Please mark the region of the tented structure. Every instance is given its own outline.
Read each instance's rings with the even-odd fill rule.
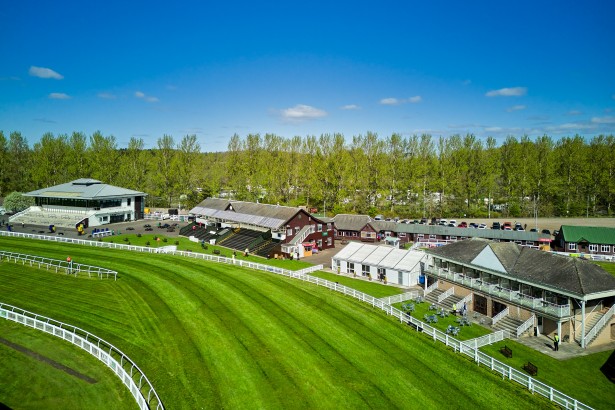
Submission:
[[[351,242],[332,258],[332,269],[339,273],[359,275],[371,278],[375,280],[385,280],[390,283],[406,286],[411,286],[419,284],[421,272],[420,267],[420,262],[425,261],[426,257],[425,253],[421,251],[405,250],[395,248],[388,246],[380,246],[355,242]]]

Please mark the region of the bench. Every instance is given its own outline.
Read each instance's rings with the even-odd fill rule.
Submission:
[[[215,253],[213,254],[220,255],[220,250],[216,249],[212,252]]]
[[[500,349],[500,351],[504,356],[508,358],[512,358],[512,350],[505,345],[505,346]]]
[[[537,375],[538,371],[538,369],[535,365],[530,362],[529,362],[523,366],[523,369],[527,371],[530,375],[534,376]]]

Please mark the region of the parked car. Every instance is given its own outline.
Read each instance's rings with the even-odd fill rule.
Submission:
[[[374,218],[374,220],[379,221],[384,219],[383,215],[376,215]]]
[[[450,227],[456,227],[456,224],[453,222],[449,222],[447,226]]]
[[[502,229],[505,230],[512,230],[512,223],[510,222],[504,222]]]
[[[440,219],[438,223],[439,225],[443,226],[447,226],[448,222],[446,219]]]
[[[495,221],[495,222],[492,223],[491,229],[494,230],[501,230],[502,228],[500,222]]]
[[[480,226],[479,224],[477,229],[486,229],[487,227],[487,225],[483,223],[480,224]]]
[[[463,228],[467,228],[468,226],[466,222],[464,221],[462,221],[457,227]]]
[[[546,229],[543,229],[541,232],[541,233],[549,235],[551,234],[550,230]]]
[[[457,221],[454,219],[452,219],[448,221],[449,223],[449,227],[451,223],[452,224],[454,224],[452,225],[457,226]]]
[[[531,227],[530,232],[538,232],[538,229],[536,228],[532,228]]]
[[[477,223],[473,223],[473,222],[469,224],[469,228],[478,228],[479,225]]]
[[[523,231],[525,230],[523,226],[522,227],[521,223],[516,223],[514,229],[516,231]]]

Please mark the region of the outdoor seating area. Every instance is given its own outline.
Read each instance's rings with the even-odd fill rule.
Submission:
[[[425,322],[428,323],[437,323],[438,321],[438,316],[434,314],[435,315],[431,315],[425,314],[424,317]]]
[[[449,325],[446,330],[446,334],[449,334],[453,336],[457,336],[460,330],[460,327],[452,326],[454,325]]]
[[[456,323],[457,323],[461,326],[471,326],[472,323],[471,322],[465,315],[464,317],[460,317],[456,319]]]

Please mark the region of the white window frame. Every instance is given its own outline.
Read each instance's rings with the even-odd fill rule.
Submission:
[[[437,235],[433,234],[430,234],[429,237],[430,240],[435,239],[437,239]]]
[[[571,251],[576,251],[577,249],[577,244],[575,243],[568,243],[568,250]]]
[[[589,252],[598,252],[598,245],[596,244],[589,244]]]
[[[317,227],[317,232],[322,232],[322,224],[318,224]]]
[[[610,245],[601,245],[601,252],[604,253],[610,253],[611,247]]]

